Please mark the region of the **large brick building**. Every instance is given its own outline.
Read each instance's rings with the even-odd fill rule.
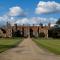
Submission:
[[[48,38],[48,31],[50,27],[50,25],[46,26],[33,26],[35,25],[31,26],[27,26],[21,25],[23,26],[17,26],[17,24],[13,25],[15,26],[9,26],[11,25],[7,24],[7,27],[2,30],[3,29],[0,29],[0,33],[1,37],[11,37],[15,36],[24,37],[29,37],[27,36],[32,37],[38,37],[42,34],[40,33],[44,33],[44,37]],[[4,31],[5,31],[5,32],[4,33]]]

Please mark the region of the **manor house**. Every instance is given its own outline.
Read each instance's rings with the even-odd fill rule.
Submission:
[[[11,25],[7,23],[7,27],[3,28],[0,28],[0,37],[13,37],[13,36],[17,37],[15,36],[20,37],[38,37],[42,35],[44,36],[42,37],[48,38],[48,31],[50,27],[50,24],[47,25],[49,26],[33,26],[35,25],[31,26],[27,26],[21,25],[23,26],[17,26],[17,24],[14,24],[14,26],[11,26]]]

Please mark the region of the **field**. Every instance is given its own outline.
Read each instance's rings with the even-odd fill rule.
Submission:
[[[0,53],[10,48],[12,48],[16,46],[18,45],[16,44],[18,44],[23,40],[20,38],[0,38]]]
[[[35,41],[39,47],[43,47],[44,49],[48,50],[53,53],[60,55],[60,39],[55,39],[49,38],[51,39],[47,38],[49,39],[41,38],[36,38],[38,39],[33,39],[33,41]]]

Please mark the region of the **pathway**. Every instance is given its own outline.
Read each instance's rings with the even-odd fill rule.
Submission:
[[[8,50],[0,54],[0,60],[60,60],[60,56],[59,55],[55,55],[51,53],[49,53],[49,52],[44,50],[40,48],[29,38],[25,39],[21,42],[23,43],[21,43],[16,47]]]

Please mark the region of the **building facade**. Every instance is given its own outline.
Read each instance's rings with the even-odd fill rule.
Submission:
[[[27,26],[21,25],[23,26],[17,26],[17,24],[16,24],[13,26],[8,25],[10,26],[7,25],[7,28],[3,29],[7,32],[3,33],[3,32],[0,28],[0,30],[2,37],[11,37],[16,36],[19,37],[17,36],[22,37],[40,37],[40,35],[42,35],[46,38],[48,38],[48,31],[50,27],[51,26],[42,26],[44,27],[38,26]],[[3,35],[2,36],[2,34],[3,34]]]

